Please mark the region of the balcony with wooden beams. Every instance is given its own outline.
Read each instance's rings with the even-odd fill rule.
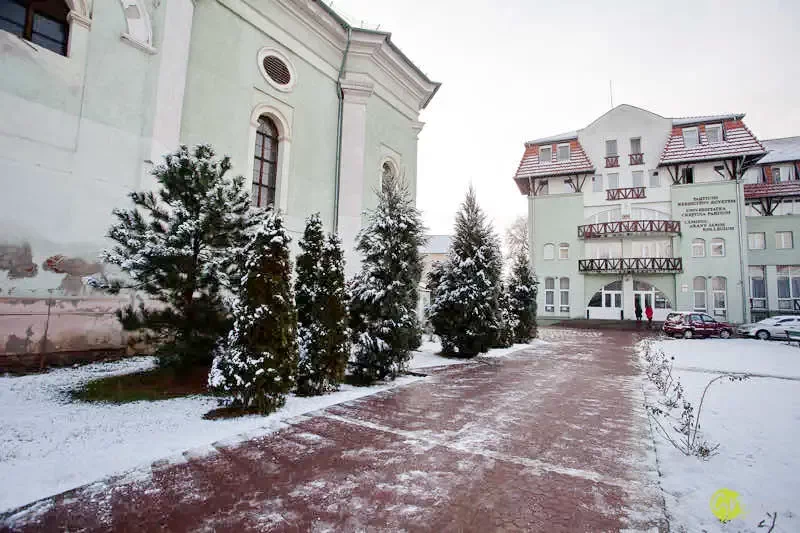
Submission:
[[[645,274],[649,273],[658,274],[673,274],[682,272],[682,258],[660,257],[651,257],[649,258],[616,258],[590,259],[578,260],[579,272],[586,274],[625,274],[632,273]]]
[[[642,153],[632,153],[630,154],[629,155],[629,165],[633,166],[636,165],[643,165],[644,163],[644,154]]]
[[[607,196],[607,200],[639,199],[643,199],[646,198],[646,191],[645,187],[631,187],[629,188],[620,188],[608,189],[606,190]]]
[[[597,223],[578,226],[577,231],[578,239],[609,238],[615,238],[627,236],[674,235],[679,235],[681,231],[681,226],[679,221],[666,220],[623,220],[610,222]]]
[[[619,156],[606,156],[605,159],[605,167],[608,168],[619,167]]]

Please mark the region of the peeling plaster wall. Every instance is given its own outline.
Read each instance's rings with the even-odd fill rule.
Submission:
[[[0,372],[17,355],[62,352],[101,351],[125,347],[126,339],[114,314],[132,295],[111,296],[95,288],[108,274],[97,257],[109,243],[104,235],[112,222],[112,209],[129,205],[128,192],[152,186],[151,170],[157,157],[178,145],[193,8],[192,0],[172,0],[168,2],[120,1],[95,2],[81,20],[71,20],[68,57],[60,56],[0,30],[0,156]],[[149,27],[130,28],[130,3],[146,10],[136,19]]]

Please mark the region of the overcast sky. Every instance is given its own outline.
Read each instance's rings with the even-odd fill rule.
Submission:
[[[454,214],[470,182],[476,188],[480,202],[501,232],[515,216],[526,213],[526,203],[512,180],[527,140],[581,128],[609,109],[609,80],[613,80],[614,104],[628,103],[668,117],[744,112],[747,124],[761,140],[800,134],[800,0],[721,1],[685,0],[632,0],[601,2],[505,0],[334,0],[333,7],[352,20],[362,19],[392,33],[392,40],[432,79],[444,84],[421,117],[427,123],[419,139],[418,204],[432,233],[451,233]]]

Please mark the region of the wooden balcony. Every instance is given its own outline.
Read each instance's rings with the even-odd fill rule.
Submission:
[[[629,165],[633,166],[634,165],[640,165],[644,164],[644,154],[642,153],[631,153],[633,154],[629,154]]]
[[[616,237],[628,235],[632,236],[654,234],[680,234],[681,228],[679,221],[665,220],[624,220],[620,221],[591,224],[578,226],[577,231],[579,239],[599,238]]]
[[[632,187],[630,188],[625,188],[607,189],[607,200],[637,199],[641,199],[646,198],[646,191],[645,187]]]
[[[591,259],[579,260],[579,272],[587,274],[615,274],[638,273],[660,273],[667,274],[683,272],[681,258],[656,257],[652,258],[626,258],[604,259]]]
[[[605,159],[605,168],[619,167],[619,156],[606,156]]]

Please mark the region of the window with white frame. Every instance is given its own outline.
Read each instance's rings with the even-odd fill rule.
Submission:
[[[543,248],[543,260],[553,260],[555,257],[555,245],[551,243],[546,243]]]
[[[793,232],[789,231],[780,231],[775,233],[776,239],[776,249],[793,249]]]
[[[713,315],[725,318],[727,314],[727,281],[725,277],[712,277]]]
[[[557,161],[568,161],[570,158],[570,144],[559,144],[557,147]]]
[[[687,167],[682,169],[681,170],[681,182],[687,184],[694,183],[694,167]]]
[[[710,248],[712,257],[725,257],[725,243],[724,239],[720,238],[713,238],[711,242]]]
[[[706,300],[706,277],[698,276],[693,279],[693,297],[694,295],[693,308],[696,311],[704,311],[707,309]]]
[[[545,164],[551,163],[552,159],[552,147],[540,147],[539,154],[539,162]]]
[[[660,187],[660,179],[658,171],[654,170],[650,172],[650,181],[649,185],[651,188],[655,188]]]
[[[721,124],[715,124],[713,125],[708,125],[705,127],[706,135],[708,143],[718,143],[723,141],[723,130]]]
[[[692,241],[692,257],[700,258],[701,257],[705,257],[705,240],[701,238],[697,238]]]
[[[752,232],[748,234],[748,249],[753,250],[758,250],[766,248],[766,244],[765,233],[761,232]]]
[[[545,312],[553,312],[554,310],[555,287],[555,283],[554,278],[550,277],[545,278]]]
[[[632,171],[632,181],[633,187],[644,187],[644,171]]]
[[[617,141],[618,140],[615,139],[611,140],[606,140],[606,157],[618,156]]]
[[[631,138],[630,141],[630,153],[633,154],[641,154],[641,138],[637,137],[638,138]]]
[[[617,173],[611,173],[607,175],[607,181],[608,189],[615,189],[619,188],[619,174]]]
[[[569,244],[567,243],[560,243],[559,248],[559,258],[560,260],[564,260],[569,259]]]
[[[782,310],[800,310],[800,266],[795,265],[791,266],[777,266],[778,308]]]
[[[570,281],[568,277],[563,277],[559,279],[560,293],[560,312],[564,313],[568,313],[570,310],[569,295]]]
[[[697,127],[691,127],[687,128],[682,128],[682,134],[685,148],[691,148],[695,147],[699,145],[699,133]]]
[[[751,308],[756,309],[767,309],[767,304],[766,285],[765,281],[764,268],[763,266],[749,266],[749,274],[751,293]]]
[[[603,182],[602,175],[596,175],[594,176],[593,177],[593,192],[602,192],[603,190]]]
[[[773,183],[781,183],[781,168],[779,167],[773,167],[772,170],[772,177]]]

